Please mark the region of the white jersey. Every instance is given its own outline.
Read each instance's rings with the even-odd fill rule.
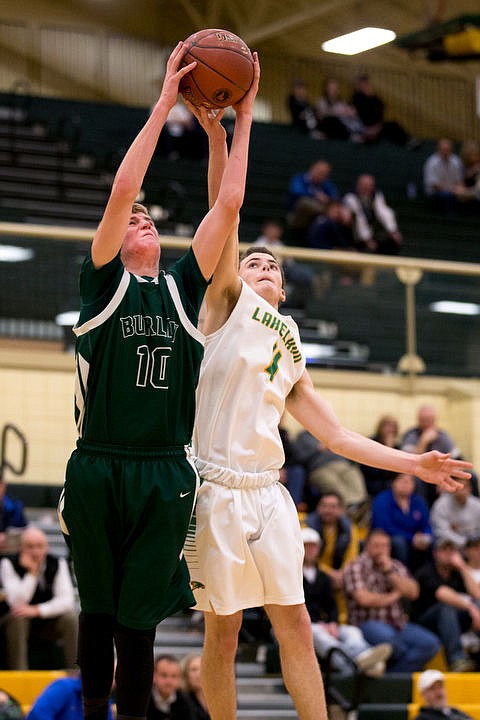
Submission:
[[[278,471],[284,463],[284,452],[278,428],[285,406],[285,399],[305,370],[305,359],[301,348],[298,327],[291,317],[283,315],[242,281],[242,290],[236,305],[226,323],[215,332],[207,336],[197,391],[193,446],[198,468],[203,478],[236,487],[249,486],[248,476],[258,477],[251,484],[267,485],[278,480]]]

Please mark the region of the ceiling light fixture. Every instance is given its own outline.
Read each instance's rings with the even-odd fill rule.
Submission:
[[[397,35],[393,31],[386,29],[371,27],[366,27],[359,30],[334,38],[323,43],[321,47],[325,52],[329,52],[347,55],[354,55],[393,41]]]
[[[429,307],[431,311],[442,313],[456,314],[461,315],[475,316],[480,314],[480,305],[468,302],[450,301],[442,300],[444,301],[438,301],[431,303]]]

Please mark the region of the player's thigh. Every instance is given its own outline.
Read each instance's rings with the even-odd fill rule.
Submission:
[[[115,608],[113,593],[116,560],[114,543],[115,531],[115,509],[112,505],[110,496],[111,466],[107,458],[90,456],[76,451],[70,459],[67,467],[65,484],[59,502],[59,516],[62,530],[72,553],[73,563],[83,610],[90,612],[100,612],[113,613]]]
[[[144,477],[140,483],[130,484],[126,488],[126,503],[130,510],[131,516],[122,554],[118,615],[120,620],[135,627],[150,627],[153,620],[158,623],[164,613],[162,609],[164,602],[171,609],[171,594],[182,597],[189,589],[189,577],[183,558],[183,549],[195,499],[196,476],[188,462],[181,460],[159,461],[157,468],[146,466],[142,469]]]

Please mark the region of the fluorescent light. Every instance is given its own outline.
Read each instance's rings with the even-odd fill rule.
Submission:
[[[34,253],[32,249],[8,245],[0,245],[0,262],[20,262],[29,260],[33,258]]]
[[[480,305],[474,303],[455,301],[436,301],[438,302],[431,303],[429,307],[433,312],[448,313],[453,314],[474,316],[480,314]]]
[[[394,40],[396,35],[393,31],[385,29],[372,27],[366,27],[359,30],[334,38],[323,43],[321,47],[325,52],[329,52],[347,55],[354,55],[384,44],[388,43]]]

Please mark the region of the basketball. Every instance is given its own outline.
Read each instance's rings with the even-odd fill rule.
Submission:
[[[197,107],[202,105],[208,108],[223,108],[239,102],[252,85],[254,70],[254,63],[251,51],[239,36],[220,29],[206,29],[195,33],[184,41],[187,49],[182,61],[183,67],[194,61],[198,62],[196,67],[182,78],[179,89],[184,98]]]

